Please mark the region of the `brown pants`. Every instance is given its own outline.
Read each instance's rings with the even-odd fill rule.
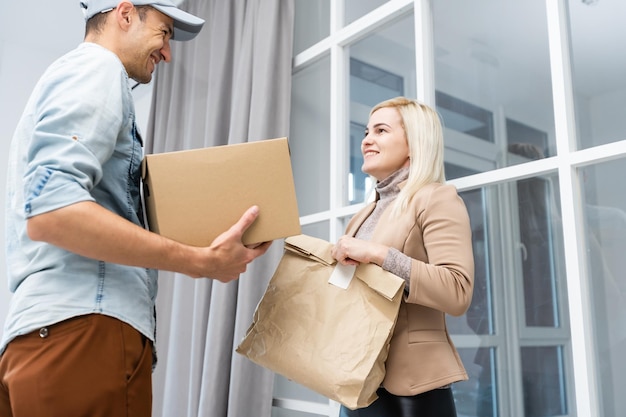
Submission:
[[[152,370],[152,343],[130,326],[116,319],[98,314],[74,318],[19,337],[10,342],[0,360],[0,417],[150,417],[152,400],[151,374]]]

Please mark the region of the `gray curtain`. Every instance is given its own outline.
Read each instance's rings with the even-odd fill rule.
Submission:
[[[154,153],[229,144],[288,136],[291,86],[291,69],[294,10],[293,0],[188,0],[179,7],[205,19],[207,23],[196,39],[190,42],[172,42],[173,63],[159,66],[154,81],[152,106],[147,135],[146,153]],[[275,241],[267,254],[253,262],[239,280],[226,284],[207,279],[194,280],[187,277],[165,272],[160,273],[157,306],[157,352],[159,360],[154,375],[154,417],[194,417],[198,416],[259,417],[271,415],[273,374],[234,352],[251,322],[254,311],[282,255],[283,241]]]

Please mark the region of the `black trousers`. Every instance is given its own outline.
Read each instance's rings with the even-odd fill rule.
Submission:
[[[454,400],[451,388],[441,389],[437,389],[413,396],[397,396],[390,393],[383,388],[377,390],[378,399],[368,407],[354,410],[341,406],[340,417],[457,417]]]

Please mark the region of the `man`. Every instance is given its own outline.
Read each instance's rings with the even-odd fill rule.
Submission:
[[[6,220],[6,240],[9,286],[13,294],[0,347],[0,417],[151,416],[151,376],[155,327],[156,269],[175,271],[195,278],[207,277],[226,282],[236,279],[250,261],[265,253],[271,241],[250,249],[242,244],[241,237],[258,215],[258,207],[251,207],[234,226],[215,239],[209,247],[190,247],[143,229],[139,190],[142,143],[136,125],[129,78],[141,83],[148,83],[157,64],[171,61],[170,40],[191,40],[201,29],[204,21],[179,9],[168,0],[83,0],[81,4],[87,20],[85,42],[50,66],[36,86],[16,130],[9,155]]]

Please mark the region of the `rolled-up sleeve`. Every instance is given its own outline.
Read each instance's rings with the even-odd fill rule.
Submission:
[[[93,66],[98,62],[92,62],[72,68],[62,67],[57,73],[46,74],[53,81],[58,77],[58,82],[45,82],[45,90],[39,94],[39,102],[33,103],[31,117],[33,129],[28,141],[23,181],[25,217],[29,217],[50,211],[82,201],[95,201],[89,191],[103,178],[102,166],[111,156],[114,151],[122,115],[120,89],[110,87],[126,81],[115,72],[97,71]],[[103,79],[95,80],[99,76]]]

